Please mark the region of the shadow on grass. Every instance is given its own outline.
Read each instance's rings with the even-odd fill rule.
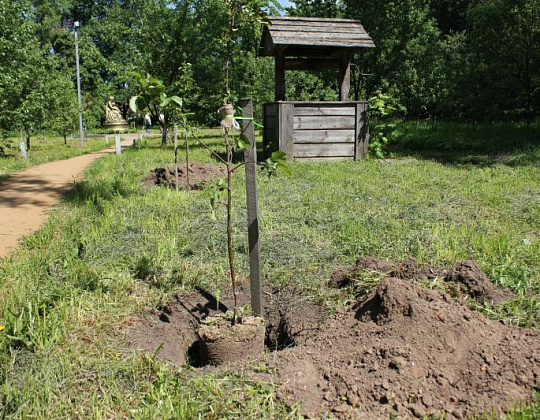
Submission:
[[[411,122],[403,125],[404,134],[399,142],[390,146],[389,150],[396,156],[407,156],[425,160],[434,160],[444,164],[455,165],[491,166],[497,164],[502,164],[510,166],[535,165],[540,164],[540,124],[528,126],[517,124],[473,124],[442,122]]]
[[[89,205],[101,211],[104,207],[105,202],[110,201],[117,197],[124,198],[138,193],[137,185],[131,185],[122,178],[115,178],[108,180],[99,180],[99,182],[94,182],[90,180],[85,180],[75,183],[71,189],[64,195],[63,201],[80,205]]]

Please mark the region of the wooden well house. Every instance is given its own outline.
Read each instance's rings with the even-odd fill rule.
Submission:
[[[367,152],[368,140],[368,104],[364,101],[350,101],[351,55],[357,49],[374,47],[374,43],[358,20],[343,19],[289,17],[269,17],[269,24],[264,26],[259,56],[275,56],[275,102],[264,104],[263,109],[264,124],[263,139],[265,146],[285,152],[289,158],[300,160],[355,160],[364,156]],[[339,75],[339,101],[332,102],[322,101],[286,101],[285,82],[285,70],[326,70],[335,69]]]

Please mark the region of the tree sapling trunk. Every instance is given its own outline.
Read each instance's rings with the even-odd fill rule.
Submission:
[[[225,126],[224,130],[226,146],[227,185],[227,202],[226,206],[227,212],[227,244],[229,264],[234,306],[233,311],[233,323],[237,323],[237,311],[238,307],[237,302],[237,291],[236,276],[234,264],[234,257],[232,245],[232,187],[231,189],[233,166],[232,159],[233,155],[233,151],[229,135],[229,128]]]

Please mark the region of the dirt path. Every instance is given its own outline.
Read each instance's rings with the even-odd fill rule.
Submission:
[[[71,188],[72,183],[78,179],[86,168],[96,159],[104,155],[115,151],[114,146],[104,150],[65,160],[39,165],[15,174],[8,179],[0,183],[0,258],[7,256],[17,247],[19,238],[37,231],[48,217],[47,210],[51,209],[66,192]],[[134,138],[137,138],[138,134],[128,134],[123,136],[122,146],[127,146],[132,144]]]

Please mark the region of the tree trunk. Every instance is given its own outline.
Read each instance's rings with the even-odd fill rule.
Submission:
[[[164,150],[166,145],[167,135],[167,129],[166,125],[161,125],[162,129],[162,134],[161,149]]]
[[[30,151],[31,145],[30,139],[30,135],[29,126],[27,126],[25,127],[26,139],[26,150],[29,151]]]

